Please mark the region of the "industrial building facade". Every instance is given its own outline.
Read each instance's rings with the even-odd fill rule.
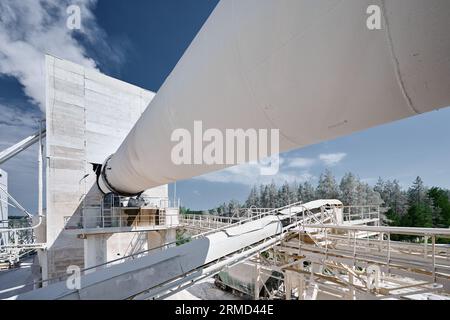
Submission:
[[[102,218],[102,194],[97,187],[95,167],[104,162],[107,157],[114,153],[153,98],[154,93],[107,76],[97,71],[51,56],[46,56],[46,220],[37,235],[46,239],[38,239],[38,242],[47,243],[47,248],[39,253],[39,263],[41,267],[43,280],[65,274],[68,266],[73,265],[83,267],[92,266],[125,256],[130,253],[175,240],[175,232],[172,228],[168,231],[162,226],[156,231],[152,228],[141,228],[139,232],[129,232],[130,229],[111,229],[112,225],[96,225],[94,230],[85,233],[84,226],[68,228],[78,221],[86,220],[89,216]],[[152,198],[154,207],[168,207],[168,186],[165,185],[146,191],[145,195]]]

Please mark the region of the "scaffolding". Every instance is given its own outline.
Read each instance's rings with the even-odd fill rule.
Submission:
[[[340,224],[306,223],[288,233],[280,242],[251,260],[257,273],[256,279],[271,277],[276,272],[281,275],[281,285],[275,289],[265,288],[264,293],[255,295],[255,299],[262,298],[296,300],[335,299],[450,299],[450,273],[449,244],[437,244],[439,239],[450,238],[450,229],[410,228],[390,227],[380,226],[380,222],[360,215],[360,219],[353,219],[353,224],[344,218],[344,223]],[[413,242],[393,241],[392,235],[408,236]],[[347,212],[366,212],[362,207],[351,207]],[[265,283],[260,281],[254,286],[264,288]]]

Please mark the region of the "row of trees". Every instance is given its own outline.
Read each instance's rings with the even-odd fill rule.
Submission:
[[[326,170],[320,177],[316,187],[311,182],[297,183],[290,184],[286,183],[279,188],[273,183],[252,188],[245,204],[248,207],[252,206],[272,208],[285,206],[299,201],[308,202],[317,199],[339,199],[348,205],[382,204],[381,195],[366,183],[362,181],[355,175],[351,173],[346,173],[339,183],[338,183],[330,170]]]
[[[447,228],[450,226],[450,191],[437,187],[427,188],[420,177],[417,177],[410,188],[406,191],[403,191],[397,187],[393,188],[391,185],[384,182],[380,179],[374,189],[381,192],[384,202],[383,206],[388,210],[386,214],[388,224],[394,226],[426,227]]]
[[[397,180],[384,180],[380,178],[375,185],[371,186],[352,173],[346,173],[338,183],[330,170],[326,170],[320,177],[316,186],[310,182],[296,183],[285,183],[278,188],[274,182],[266,185],[254,186],[251,190],[246,201],[242,206],[239,202],[232,200],[208,212],[216,215],[227,215],[242,207],[277,208],[300,201],[307,202],[317,199],[339,199],[346,205],[381,205],[386,210],[386,224],[394,226],[427,227],[449,228],[450,224],[450,191],[437,187],[427,188],[419,176],[407,190],[403,190]]]

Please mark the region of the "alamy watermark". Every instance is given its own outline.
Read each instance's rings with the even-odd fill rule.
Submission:
[[[67,267],[66,273],[69,275],[66,281],[66,287],[70,290],[77,290],[81,289],[81,269],[79,266],[75,265],[71,265]]]
[[[278,173],[280,164],[279,153],[279,129],[227,129],[223,131],[215,128],[204,129],[202,121],[194,121],[193,133],[186,129],[180,128],[173,131],[171,137],[171,141],[178,143],[172,148],[171,157],[172,162],[176,165],[235,165],[247,163],[257,163],[258,159],[266,159],[259,162],[261,175],[274,175]],[[269,158],[270,154],[274,155]]]
[[[381,21],[382,17],[381,12],[381,8],[377,5],[371,5],[367,7],[366,13],[370,15],[369,16],[366,21],[366,25],[369,30],[381,30]]]
[[[66,12],[68,16],[66,21],[66,25],[68,29],[73,30],[81,30],[82,27],[81,22],[81,8],[77,5],[71,5],[67,7]]]

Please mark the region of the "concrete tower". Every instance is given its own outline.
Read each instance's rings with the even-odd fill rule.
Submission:
[[[40,232],[46,238],[37,241],[47,243],[47,249],[39,253],[39,257],[43,278],[51,278],[65,274],[68,266],[73,265],[84,267],[91,266],[122,257],[134,252],[158,246],[175,240],[175,230],[160,224],[156,229],[152,224],[137,230],[134,226],[105,223],[102,204],[103,194],[97,189],[95,168],[110,155],[114,153],[154,97],[154,93],[107,76],[97,71],[51,56],[46,56],[46,221],[43,225],[47,232]],[[159,215],[167,213],[168,201],[168,186],[164,185],[144,192],[146,196],[153,199],[153,206]]]

